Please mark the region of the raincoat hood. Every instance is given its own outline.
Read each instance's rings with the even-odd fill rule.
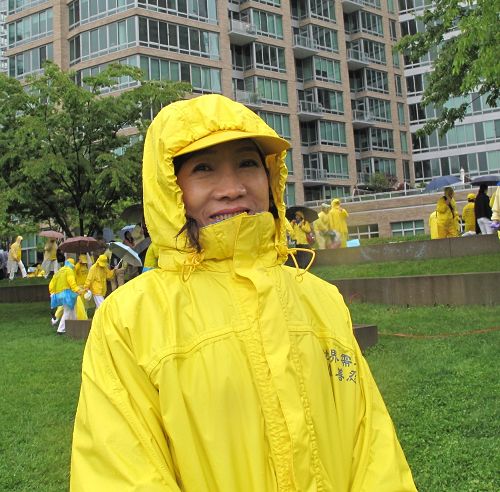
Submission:
[[[76,268],[75,267],[75,262],[73,258],[69,258],[65,260],[64,266],[71,268],[72,269]]]
[[[177,235],[186,222],[186,214],[181,190],[177,183],[173,163],[173,157],[235,139],[250,138],[255,141],[265,156],[265,164],[269,172],[270,187],[279,218],[275,220],[270,212],[266,212],[252,216],[242,214],[224,221],[200,229],[200,243],[203,249],[201,256],[206,259],[232,255],[228,247],[231,243],[231,237],[244,225],[251,228],[258,222],[265,229],[270,225],[278,259],[283,262],[287,256],[284,194],[287,172],[285,163],[286,149],[290,145],[284,140],[258,116],[243,105],[220,95],[207,95],[173,103],[161,110],[148,129],[144,148],[143,171],[144,213],[147,227],[153,243],[159,248],[159,268],[170,268],[172,264],[183,264],[190,253],[193,257],[197,252],[189,245],[186,232]]]
[[[21,236],[17,236],[16,240],[15,242],[19,244],[20,244],[23,239],[23,237]]]
[[[104,254],[103,254],[99,256],[97,260],[97,264],[100,266],[106,266],[108,262],[108,257]]]
[[[473,193],[469,193],[467,196],[468,201],[474,201],[476,197],[477,196]]]
[[[332,207],[339,207],[341,202],[340,201],[338,198],[334,198],[336,199],[333,199],[331,203]]]

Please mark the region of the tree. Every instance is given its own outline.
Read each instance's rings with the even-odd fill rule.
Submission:
[[[368,185],[369,189],[375,192],[380,192],[389,191],[393,190],[396,180],[395,176],[390,176],[380,172],[376,172],[371,175]]]
[[[500,48],[500,35],[498,15],[500,8],[500,0],[436,0],[420,19],[424,25],[423,31],[404,37],[397,45],[413,62],[429,53],[437,53],[433,63],[434,72],[430,73],[421,103],[423,106],[432,105],[438,110],[438,116],[426,123],[419,133],[420,137],[437,129],[442,136],[467,114],[471,101],[461,103],[458,107],[446,107],[445,103],[451,98],[467,95],[476,91],[480,96],[486,95],[487,105],[496,108],[499,96],[500,66],[498,55]]]
[[[8,217],[15,215],[27,221],[57,223],[67,235],[72,236],[74,227],[78,227],[80,234],[92,234],[111,222],[125,205],[140,201],[142,187],[141,170],[143,138],[152,117],[161,107],[181,98],[191,88],[187,83],[166,81],[144,81],[141,70],[131,66],[111,65],[99,75],[85,78],[82,85],[76,82],[75,73],[62,71],[54,63],[46,63],[43,74],[29,78],[26,88],[14,79],[0,75],[0,123],[2,130],[0,140],[0,182],[4,181],[8,191],[0,205],[0,217],[3,208]],[[139,83],[133,89],[111,95],[102,95],[126,77]]]

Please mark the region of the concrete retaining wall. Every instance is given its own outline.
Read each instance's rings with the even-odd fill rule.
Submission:
[[[0,303],[34,302],[43,301],[50,302],[50,298],[48,289],[48,285],[43,285],[40,284],[36,285],[32,285],[12,286],[0,287]]]
[[[473,236],[433,240],[411,241],[400,243],[394,243],[330,250],[317,250],[314,266],[324,266],[346,264],[354,264],[370,262],[380,262],[409,260],[413,259],[450,258],[486,254],[500,253],[500,241],[496,235],[478,235]]]
[[[346,301],[355,301],[395,305],[421,306],[441,304],[446,305],[500,305],[500,271],[491,273],[473,273],[445,275],[377,278],[342,279],[329,282],[337,286]]]

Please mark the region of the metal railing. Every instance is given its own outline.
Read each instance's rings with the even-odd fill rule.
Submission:
[[[261,103],[261,99],[258,93],[256,92],[247,91],[239,90],[235,90],[234,96],[236,101],[245,104],[256,105],[260,105]]]
[[[352,113],[353,121],[372,122],[376,121],[375,120],[373,115],[371,112],[362,110],[353,110]]]
[[[299,101],[298,106],[298,111],[300,112],[313,113],[321,114],[323,111],[323,106],[320,104],[315,102],[305,101]]]
[[[309,37],[302,35],[295,35],[294,38],[294,46],[302,47],[305,48],[313,50],[317,50],[318,48],[317,42],[313,39]]]
[[[256,35],[256,27],[253,25],[249,23],[233,19],[231,21],[231,32],[244,34],[255,35]]]
[[[361,62],[365,63],[369,63],[369,59],[365,53],[359,50],[352,48],[351,48],[347,50],[347,59],[348,61],[352,60]]]

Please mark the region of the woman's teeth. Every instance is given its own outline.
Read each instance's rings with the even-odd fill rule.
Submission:
[[[211,217],[211,219],[212,223],[216,223],[221,221],[226,220],[242,213],[245,213],[243,212],[235,212],[237,213],[225,214],[215,215]],[[246,212],[250,215],[254,215],[250,212]]]

